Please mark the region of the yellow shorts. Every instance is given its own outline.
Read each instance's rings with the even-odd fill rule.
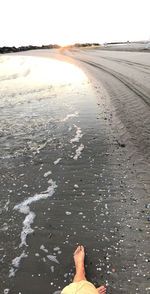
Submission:
[[[62,290],[61,294],[98,294],[98,293],[94,285],[91,283],[85,280],[83,280],[79,282],[72,283],[67,286]]]

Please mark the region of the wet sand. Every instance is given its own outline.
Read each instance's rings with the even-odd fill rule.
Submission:
[[[135,113],[125,115],[125,109],[131,101],[134,109],[135,97],[129,96],[127,85],[123,86],[114,76],[111,81],[108,73],[102,69],[95,68],[78,60],[84,60],[93,63],[92,57],[97,58],[96,53],[73,53],[67,52],[68,56],[52,53],[48,50],[38,55],[54,56],[62,60],[69,60],[79,65],[87,74],[90,82],[85,83],[80,89],[70,88],[65,97],[63,95],[63,102],[73,108],[67,114],[79,113],[60,122],[58,127],[54,126],[51,139],[37,154],[30,151],[21,156],[7,159],[1,161],[2,191],[2,205],[1,214],[2,218],[1,243],[2,252],[1,287],[2,294],[8,288],[10,293],[32,294],[53,293],[60,290],[72,280],[74,273],[74,267],[72,254],[78,244],[85,245],[87,254],[85,261],[87,278],[97,286],[104,283],[108,288],[108,293],[149,293],[150,289],[149,258],[149,219],[150,213],[149,188],[149,150],[148,139],[142,150],[143,135],[149,137],[149,115],[149,107],[139,100]],[[50,186],[49,179],[53,179],[57,186],[53,191],[53,196],[38,202],[32,202],[29,206],[31,211],[37,214],[31,226],[33,232],[27,236],[27,246],[23,247],[27,256],[22,259],[14,277],[8,278],[9,271],[12,266],[12,260],[23,252],[19,247],[22,224],[26,216],[13,208],[14,206],[35,195],[39,195]],[[146,116],[144,121],[135,118],[141,113]],[[138,120],[142,130],[136,134]],[[123,106],[119,99],[124,99]],[[67,113],[65,112],[62,118],[66,118]],[[64,111],[62,105],[59,112]],[[135,125],[131,124],[134,119]],[[107,61],[108,56],[104,56]],[[31,52],[27,54],[35,54]]]

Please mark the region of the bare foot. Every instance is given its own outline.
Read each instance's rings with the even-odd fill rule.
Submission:
[[[74,260],[76,268],[76,271],[83,270],[84,270],[84,259],[85,255],[84,248],[83,246],[78,246],[74,253]]]
[[[106,292],[106,288],[104,286],[100,286],[102,287],[97,288],[98,294],[105,294]]]

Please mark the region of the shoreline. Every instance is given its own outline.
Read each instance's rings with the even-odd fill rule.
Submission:
[[[9,194],[8,210],[2,212],[5,220],[12,218],[13,228],[2,232],[2,239],[7,244],[9,253],[6,258],[2,274],[7,274],[8,267],[11,267],[11,260],[20,254],[22,249],[18,247],[20,243],[20,234],[25,216],[14,209],[15,205],[27,200],[32,201],[36,195],[48,190],[48,181],[52,178],[56,183],[57,187],[55,193],[46,200],[31,203],[31,212],[36,212],[36,217],[31,225],[34,231],[26,237],[28,258],[23,259],[14,279],[8,279],[4,285],[2,280],[2,290],[8,288],[11,294],[19,292],[23,294],[42,294],[49,291],[55,293],[71,282],[74,274],[74,267],[72,255],[76,246],[80,244],[85,245],[87,253],[85,260],[87,278],[97,286],[104,283],[108,288],[108,293],[126,293],[135,292],[140,293],[148,291],[148,262],[144,261],[149,258],[148,225],[148,196],[146,188],[149,184],[145,180],[143,172],[145,168],[140,152],[134,153],[133,144],[125,131],[125,127],[112,104],[112,99],[118,95],[110,96],[104,82],[110,80],[110,75],[98,72],[80,64],[80,68],[86,67],[86,71],[92,76],[87,88],[83,86],[82,91],[78,89],[70,90],[61,105],[69,105],[68,111],[59,126],[55,126],[47,144],[35,154],[25,154],[21,157],[7,159],[1,169],[3,177],[3,196],[4,204]],[[83,148],[77,160],[73,159],[79,147]],[[116,91],[123,91],[120,85],[114,83]],[[45,57],[58,56],[47,51]],[[12,245],[17,249],[10,253]],[[65,55],[58,58],[65,60]],[[38,51],[30,53],[37,55]]]

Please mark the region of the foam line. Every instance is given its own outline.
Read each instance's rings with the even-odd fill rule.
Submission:
[[[12,266],[9,272],[9,277],[14,277],[17,270],[18,270],[20,263],[20,262],[22,258],[26,258],[28,255],[23,251],[20,256],[18,256],[12,260]]]
[[[76,150],[75,152],[76,152],[75,156],[72,158],[75,160],[77,160],[81,154],[82,150],[83,152],[84,146],[82,143]]]
[[[36,216],[36,214],[32,211],[30,211],[30,209],[29,205],[33,203],[47,198],[53,195],[57,187],[56,182],[51,179],[47,182],[51,185],[47,188],[48,189],[40,194],[36,194],[32,197],[30,197],[25,200],[19,204],[18,204],[13,208],[21,213],[26,214],[26,216],[23,222],[23,227],[21,233],[21,242],[19,246],[20,247],[24,246],[28,246],[26,242],[26,237],[34,231],[31,227],[32,222],[33,223]],[[19,267],[21,259],[27,257],[27,256],[23,250],[23,253],[18,257],[12,260],[12,266],[9,272],[9,277],[13,277]]]
[[[45,173],[44,176],[45,177],[49,176],[49,175],[53,173],[50,171],[49,171]]]
[[[27,246],[26,239],[27,235],[33,233],[34,230],[31,227],[31,225],[34,221],[35,216],[36,216],[34,212],[30,211],[29,210],[29,214],[28,214],[23,222],[23,228],[21,234],[21,242],[19,246],[20,247],[24,246],[23,245]]]
[[[69,114],[63,119],[60,121],[66,121],[70,118],[79,116],[78,115],[78,112],[76,112],[72,114]]]
[[[82,138],[83,134],[82,133],[81,128],[80,128],[74,124],[74,127],[77,129],[75,137],[70,140],[71,143],[78,142],[79,142],[80,138]]]
[[[20,210],[21,207],[30,205],[31,203],[36,202],[40,200],[46,199],[47,198],[51,196],[52,196],[55,191],[55,188],[57,188],[56,181],[55,183],[52,179],[47,182],[49,183],[52,185],[48,187],[46,191],[45,191],[40,194],[36,194],[32,197],[30,197],[21,203],[15,206],[14,209],[16,210]]]

